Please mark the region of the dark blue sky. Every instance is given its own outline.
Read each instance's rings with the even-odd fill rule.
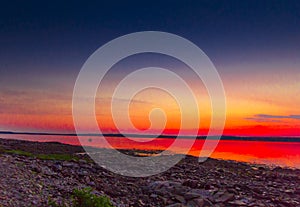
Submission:
[[[52,81],[62,84],[63,80],[58,79],[68,78],[74,80],[82,65],[91,53],[108,41],[128,33],[147,30],[156,30],[174,33],[190,40],[198,45],[212,60],[221,72],[236,72],[247,73],[249,69],[238,67],[230,67],[241,64],[254,64],[268,63],[298,66],[300,62],[300,1],[266,1],[262,0],[256,1],[209,1],[122,1],[92,2],[28,1],[14,1],[2,3],[0,11],[0,62],[1,82],[6,85],[10,83],[12,88],[18,84],[35,87],[42,85],[49,87],[46,81],[39,82],[39,77],[47,74]],[[262,69],[253,67],[251,72]],[[280,63],[276,62],[280,59]]]
[[[35,127],[41,123],[40,116],[35,117],[34,114],[54,114],[51,119],[46,116],[42,124],[47,130],[54,122],[61,126],[65,121],[58,116],[64,114],[70,118],[71,114],[72,92],[77,75],[87,58],[98,48],[107,42],[119,36],[138,31],[155,30],[173,33],[188,39],[198,45],[211,59],[219,72],[224,84],[228,101],[229,112],[234,124],[248,117],[256,117],[255,114],[265,114],[287,116],[291,114],[299,114],[300,93],[299,89],[300,67],[300,1],[284,0],[246,0],[166,1],[108,1],[103,3],[99,1],[80,2],[70,1],[66,2],[58,1],[11,1],[1,2],[0,13],[0,129],[10,129],[14,125],[23,127],[27,130]],[[31,121],[25,114],[33,114]],[[24,114],[23,119],[14,114]],[[251,109],[251,114],[243,114]],[[150,57],[149,62],[157,60]],[[130,65],[124,68],[130,69]]]

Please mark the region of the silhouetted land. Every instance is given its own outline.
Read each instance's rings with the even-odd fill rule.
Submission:
[[[300,137],[260,137],[240,136],[221,136],[220,140],[243,141],[249,141],[280,142],[300,142]],[[183,138],[188,139],[194,137],[189,136],[185,136],[165,135],[161,135],[139,134],[122,134],[107,133],[103,134],[77,134],[81,136],[96,136],[117,137],[126,137],[147,138],[155,138],[153,137],[162,138],[168,138],[172,139],[177,138]],[[74,133],[48,133],[26,132],[18,132],[4,131],[0,131],[0,134],[31,135],[43,135],[64,136],[78,136]],[[212,136],[208,137],[204,136],[197,136],[196,139],[202,140],[200,139],[216,140],[217,138],[216,136]]]

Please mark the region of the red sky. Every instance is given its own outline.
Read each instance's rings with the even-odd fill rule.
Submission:
[[[299,136],[300,126],[299,109],[300,97],[300,73],[293,74],[280,71],[274,74],[264,73],[219,74],[223,80],[227,101],[226,122],[224,132],[225,135],[260,136]],[[1,92],[0,130],[25,131],[68,132],[74,132],[72,113],[72,81],[69,81],[69,87],[61,88],[61,91],[38,89],[8,89]],[[146,132],[149,133],[156,133],[162,130],[168,134],[177,133],[180,128],[180,115],[179,107],[171,96],[164,92],[156,89],[149,89],[140,92],[130,101],[116,97],[118,109],[116,110],[125,111],[124,103],[129,104],[129,113],[133,126],[142,130],[148,129],[150,126],[149,114],[153,108],[160,108],[165,111],[166,125],[164,128],[162,114],[155,110],[151,115],[151,119],[154,123],[158,123],[158,127]],[[108,132],[116,132],[114,123],[111,116],[110,109],[110,96],[115,84],[112,83],[104,86],[105,90],[97,94],[96,101],[96,109],[97,119],[101,128]],[[199,104],[200,117],[199,134],[206,134],[210,126],[211,114],[210,99],[202,83],[194,81],[193,88]],[[129,132],[136,132],[133,128],[120,117],[116,117],[120,119],[119,123],[119,128]],[[188,134],[192,129],[187,126],[183,131]],[[198,114],[190,114],[191,120]],[[90,129],[87,122],[86,129]]]

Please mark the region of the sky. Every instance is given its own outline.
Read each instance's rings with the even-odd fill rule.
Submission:
[[[97,49],[109,41],[132,32],[147,31],[162,31],[176,34],[189,40],[202,49],[214,64],[223,82],[227,101],[226,123],[224,131],[225,135],[258,136],[300,136],[300,3],[296,1],[261,1],[218,1],[209,1],[145,1],[70,2],[12,1],[1,4],[0,13],[0,131],[66,132],[74,132],[72,113],[72,97],[73,89],[78,73],[89,56]],[[109,111],[110,96],[121,77],[135,69],[152,66],[169,68],[185,76],[187,68],[182,62],[158,54],[144,54],[126,58],[114,66],[103,87],[102,93],[100,86],[96,101],[97,119],[101,128],[109,132],[115,132],[116,128]],[[154,108],[164,108],[167,119],[165,133],[176,133],[180,127],[180,112],[174,99],[165,92],[153,89],[142,91],[131,100],[129,113],[133,125],[142,131],[150,127],[149,113]],[[201,81],[188,74],[186,77],[192,86],[200,106],[201,122],[199,126],[199,134],[205,134],[210,126],[211,112],[209,97]],[[116,97],[120,112],[123,110],[122,103],[130,101]],[[133,127],[121,122],[120,127],[126,131],[131,132]],[[154,114],[152,118],[154,122],[161,120],[160,113]],[[192,124],[184,129],[187,133],[193,129]],[[161,130],[153,129],[153,133]]]

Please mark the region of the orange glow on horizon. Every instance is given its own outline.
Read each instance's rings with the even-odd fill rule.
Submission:
[[[300,77],[292,74],[286,74],[281,76],[289,76],[284,79],[280,79],[279,75],[270,76],[266,75],[258,76],[254,74],[252,78],[248,77],[240,77],[232,80],[230,75],[224,74],[223,78],[227,101],[226,122],[223,135],[250,136],[300,136],[300,120],[295,118],[289,118],[288,115],[300,114],[299,110],[300,96],[294,96],[300,88],[300,83],[295,80]],[[62,91],[62,94],[46,91],[35,90],[27,92],[9,91],[1,95],[0,131],[37,131],[74,133],[74,128],[72,114],[72,90]],[[116,101],[119,106],[118,111],[126,110],[121,103],[125,102],[129,103],[129,114],[132,126],[122,121],[122,116],[118,126],[122,129],[129,132],[135,132],[132,125],[140,130],[142,132],[150,127],[151,122],[161,121],[162,115],[153,113],[149,118],[150,111],[154,108],[160,108],[164,111],[167,125],[151,130],[150,133],[156,133],[162,130],[164,134],[178,134],[181,124],[181,112],[177,103],[172,97],[164,92],[156,90],[148,90],[137,94],[132,101],[120,99]],[[105,93],[96,97],[96,112],[99,125],[104,132],[112,133],[117,132],[117,128],[111,116],[110,109],[110,103],[111,99],[107,98],[113,91],[112,84],[107,83]],[[198,135],[206,135],[210,126],[211,114],[210,98],[202,83],[192,82],[193,88],[199,103],[200,123],[198,127]],[[196,114],[185,114],[191,117],[190,125],[182,129],[185,134],[189,134],[193,130],[197,128],[193,127],[193,118]],[[270,117],[259,117],[258,114],[263,114],[270,115]],[[89,124],[87,121],[85,128],[89,131]],[[276,118],[276,116],[282,116],[287,118]],[[273,90],[272,86],[278,89],[279,90]]]

